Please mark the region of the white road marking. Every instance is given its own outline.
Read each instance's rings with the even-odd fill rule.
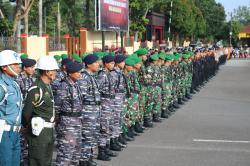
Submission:
[[[193,139],[194,142],[208,142],[223,143],[245,143],[246,144],[250,143],[250,141],[246,141],[234,140],[213,140],[199,139]]]

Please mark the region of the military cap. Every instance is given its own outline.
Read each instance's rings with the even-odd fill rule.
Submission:
[[[173,56],[173,59],[176,61],[178,61],[180,58],[181,57],[177,54]]]
[[[73,54],[72,57],[73,58],[75,62],[82,63],[82,58],[80,58],[77,54]]]
[[[76,62],[72,62],[72,61],[68,63],[67,62],[66,69],[68,73],[71,73],[80,72],[78,71],[82,70],[83,66],[82,64]]]
[[[54,55],[55,60],[60,60],[61,58],[61,56],[59,55]]]
[[[132,54],[131,57],[135,62],[135,64],[143,62],[142,61],[142,59],[137,56],[139,55],[135,54]]]
[[[122,55],[116,55],[114,60],[116,64],[117,63],[120,63],[126,60],[126,56]]]
[[[114,61],[115,57],[111,55],[107,55],[102,58],[104,64],[105,63],[109,63]]]
[[[125,61],[125,64],[128,66],[132,66],[136,64],[136,63],[132,57],[128,57]]]
[[[28,57],[28,55],[27,54],[23,54],[19,57],[22,59],[27,59]]]
[[[167,54],[165,60],[168,61],[168,60],[172,60],[173,58],[172,54],[168,54],[168,56]]]
[[[161,52],[159,55],[159,57],[161,60],[165,60],[166,58],[166,53],[165,52]]]
[[[188,54],[184,54],[182,58],[184,59],[188,59],[189,57],[189,55]]]
[[[64,59],[68,58],[68,55],[67,54],[63,54],[62,53],[61,58]]]
[[[98,57],[96,54],[91,54],[87,55],[84,59],[84,63],[87,65],[88,64],[96,63],[94,62],[98,61],[99,58]]]
[[[27,59],[21,59],[22,63],[23,66],[26,67],[31,67],[35,65],[36,63],[37,62],[33,59],[25,58]]]
[[[159,59],[158,53],[155,53],[151,55],[150,58],[150,59],[154,61],[158,61]]]
[[[109,55],[114,56],[115,56],[115,53],[114,52],[110,52]]]
[[[64,65],[68,65],[66,64],[72,61],[72,60],[68,58],[64,58],[66,59],[62,59],[61,65],[63,66]]]
[[[148,54],[148,50],[145,48],[141,48],[139,49],[135,52],[139,55],[137,56],[142,56],[143,55]]]

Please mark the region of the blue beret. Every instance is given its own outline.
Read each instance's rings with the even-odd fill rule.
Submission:
[[[61,66],[66,65],[70,62],[72,62],[72,60],[68,58],[66,58],[62,60],[61,65],[63,65]]]
[[[85,60],[83,60],[86,65],[89,64],[95,63],[95,62],[99,60],[97,59],[99,59],[97,55],[93,54],[91,54],[87,55],[84,59]]]
[[[104,64],[105,63],[109,63],[114,61],[115,57],[116,56],[108,55],[106,57],[105,55],[102,59]]]
[[[122,55],[119,55],[115,56],[115,60],[114,58],[115,63],[120,63],[126,60],[126,56]]]
[[[75,62],[70,62],[66,64],[67,71],[68,73],[72,73],[79,72],[81,69],[82,71],[83,65],[82,64]]]
[[[36,61],[32,59],[26,58],[28,59],[21,59],[22,61],[22,65],[25,67],[31,67],[35,65],[36,63]]]

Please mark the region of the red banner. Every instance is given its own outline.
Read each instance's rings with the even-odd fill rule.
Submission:
[[[128,0],[99,0],[99,4],[98,6],[99,8],[98,30],[109,31],[128,31],[128,27],[129,11],[129,4]]]

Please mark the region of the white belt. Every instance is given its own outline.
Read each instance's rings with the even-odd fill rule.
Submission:
[[[45,122],[44,123],[44,127],[47,128],[53,128],[55,125],[55,123]]]
[[[16,126],[5,124],[3,127],[3,131],[8,131],[19,132],[21,128],[21,126]]]

